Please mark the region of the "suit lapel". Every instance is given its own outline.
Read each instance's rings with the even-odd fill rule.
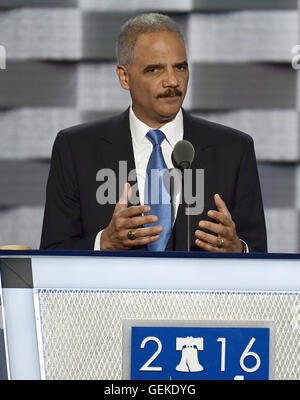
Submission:
[[[117,200],[119,199],[123,191],[124,182],[129,182],[132,186],[137,184],[136,174],[130,173],[130,180],[128,180],[128,176],[131,171],[135,169],[135,165],[131,134],[129,124],[129,109],[128,109],[114,120],[109,132],[107,132],[104,138],[102,148],[103,149],[102,154],[106,167],[114,170],[117,178],[116,185],[117,183]],[[130,202],[128,206],[132,205]],[[138,203],[139,205],[139,198]]]
[[[204,129],[201,129],[201,120],[197,118],[196,123],[194,118],[183,110],[184,140],[188,140],[194,147],[195,151],[195,156],[191,166],[192,174],[192,192],[194,196],[196,192],[196,169],[204,169],[210,154],[209,148],[210,148],[212,144],[209,136]],[[172,250],[171,245],[175,250],[187,251],[188,243],[187,244],[188,228],[188,218],[186,212],[186,205],[183,198],[182,201],[178,208],[176,222],[173,229],[173,244],[169,243],[169,250]],[[200,215],[198,216],[190,216],[190,226],[189,230],[190,238],[190,247],[194,247],[194,232],[197,228],[197,224],[201,217]]]

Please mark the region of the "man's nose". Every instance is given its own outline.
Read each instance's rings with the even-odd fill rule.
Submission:
[[[163,86],[166,87],[176,87],[180,84],[179,83],[176,73],[173,68],[171,68],[166,70],[165,75],[163,81]]]

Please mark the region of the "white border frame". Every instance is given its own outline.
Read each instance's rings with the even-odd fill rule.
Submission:
[[[7,377],[9,381],[11,379],[10,374],[10,368],[8,350],[7,332],[6,325],[5,312],[5,308],[3,298],[2,280],[1,277],[1,269],[0,272],[0,294],[1,306],[0,304],[1,310],[1,314],[3,325],[4,338],[5,352],[6,363]]]
[[[46,380],[47,373],[46,372],[46,368],[44,350],[43,336],[42,327],[42,322],[40,308],[39,294],[39,290],[35,289],[33,292],[34,309],[36,326],[37,340],[38,346],[38,350],[40,366],[41,380]]]

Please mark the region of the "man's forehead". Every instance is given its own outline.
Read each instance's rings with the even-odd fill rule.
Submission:
[[[181,36],[178,32],[168,31],[159,31],[155,32],[151,32],[141,33],[137,36],[135,46],[142,44],[146,42],[151,45],[155,45],[158,42],[169,42],[167,43],[174,42],[172,43],[179,42],[177,43],[184,46],[183,40]]]
[[[134,49],[134,57],[144,61],[145,63],[149,62],[145,60],[149,60],[153,63],[159,63],[166,55],[175,57],[173,58],[179,57],[178,62],[183,61],[186,57],[186,52],[184,43],[182,37],[176,32],[163,31],[159,32],[144,33],[140,34],[137,38]],[[155,57],[155,60],[152,58]]]

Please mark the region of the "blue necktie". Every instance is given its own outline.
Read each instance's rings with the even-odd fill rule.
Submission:
[[[164,251],[168,242],[172,228],[172,207],[170,191],[169,172],[162,153],[161,144],[165,137],[164,133],[159,130],[150,130],[146,136],[152,142],[153,150],[150,156],[146,172],[145,195],[145,203],[151,206],[150,214],[158,217],[159,221],[156,223],[147,224],[146,226],[154,226],[158,224],[162,226],[163,230],[160,234],[160,238],[155,242],[148,244],[148,251]]]

